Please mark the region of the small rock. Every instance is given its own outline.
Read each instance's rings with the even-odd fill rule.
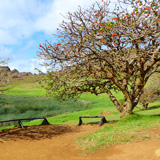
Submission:
[[[160,158],[160,149],[157,149],[155,152],[156,156]]]

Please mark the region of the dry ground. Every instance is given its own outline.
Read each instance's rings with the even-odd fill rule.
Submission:
[[[140,142],[127,143],[122,145],[118,145],[110,147],[106,147],[106,149],[102,151],[99,151],[85,155],[82,150],[78,146],[78,145],[74,140],[75,138],[87,135],[100,129],[107,125],[113,125],[111,124],[105,124],[100,127],[96,124],[92,125],[83,125],[77,128],[76,125],[56,125],[38,126],[28,127],[23,129],[19,128],[10,129],[8,130],[0,131],[0,160],[160,160],[156,155],[155,152],[158,149],[160,149],[160,139],[156,138],[151,139]],[[153,131],[156,133],[160,133],[160,128]]]

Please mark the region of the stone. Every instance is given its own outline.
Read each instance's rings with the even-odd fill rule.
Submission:
[[[160,158],[160,149],[158,149],[155,151],[155,155]]]

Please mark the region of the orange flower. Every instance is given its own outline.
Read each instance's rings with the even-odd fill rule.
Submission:
[[[73,35],[75,35],[75,32],[73,32]]]
[[[115,47],[117,44],[118,43],[114,43]]]
[[[116,71],[114,74],[115,75],[117,75]]]
[[[126,18],[130,17],[128,16],[130,15],[126,15]]]
[[[100,26],[103,26],[103,24],[100,24]]]
[[[129,36],[133,35],[131,34],[130,32]]]
[[[152,7],[147,7],[146,10],[150,10],[151,8]]]
[[[124,18],[122,18],[121,21],[124,21]]]
[[[103,33],[105,31],[102,30],[100,31],[99,32],[99,33]]]
[[[110,26],[108,26],[108,29],[110,29]]]
[[[119,19],[119,17],[114,17],[114,19]]]
[[[114,37],[116,34],[114,33],[110,36]]]
[[[131,12],[131,15],[133,15],[133,12]]]
[[[136,3],[139,3],[140,1],[141,0],[137,0]]]

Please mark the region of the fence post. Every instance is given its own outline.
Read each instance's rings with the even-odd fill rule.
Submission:
[[[22,123],[21,120],[18,120],[19,126],[22,128],[24,128]]]

